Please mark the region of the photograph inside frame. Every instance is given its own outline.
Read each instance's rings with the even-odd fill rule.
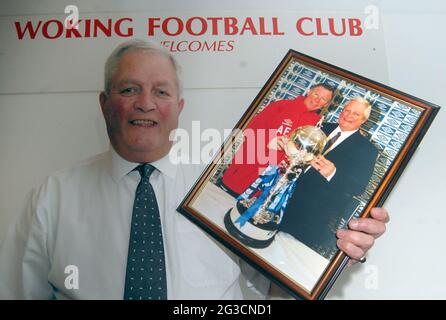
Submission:
[[[188,205],[215,230],[238,241],[261,266],[278,273],[310,296],[338,254],[336,230],[348,228],[348,223],[352,218],[361,216],[388,173],[423,114],[425,109],[378,90],[293,56],[271,78],[245,115],[231,139],[226,142],[224,151],[215,159],[207,178]]]

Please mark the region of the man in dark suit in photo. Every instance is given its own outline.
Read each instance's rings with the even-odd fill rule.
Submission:
[[[341,219],[349,220],[352,211],[349,208],[354,201],[353,196],[361,195],[365,190],[373,171],[378,152],[374,146],[360,130],[360,126],[367,121],[371,111],[371,107],[367,100],[357,97],[347,102],[339,117],[338,124],[324,123],[322,129],[327,136],[327,144],[323,153],[311,162],[311,167],[304,172],[296,182],[296,188],[289,201],[279,228],[281,232],[287,233],[325,257],[329,259],[337,249],[336,242],[336,230]]]

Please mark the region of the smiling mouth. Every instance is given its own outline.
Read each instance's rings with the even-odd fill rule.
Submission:
[[[128,122],[132,125],[146,127],[153,127],[157,125],[158,123],[156,121],[150,120],[132,120]]]

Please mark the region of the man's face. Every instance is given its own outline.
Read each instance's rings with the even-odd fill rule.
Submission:
[[[304,104],[307,108],[308,111],[315,111],[320,109],[326,106],[330,103],[331,100],[333,95],[332,91],[329,90],[321,86],[319,86],[310,90],[307,95],[304,99]]]
[[[366,105],[360,102],[356,101],[350,101],[344,108],[340,115],[339,120],[339,125],[342,131],[352,131],[357,129],[368,120],[364,117],[364,112],[366,108]]]
[[[117,153],[127,160],[133,162],[149,162],[157,160],[167,154],[171,147],[172,143],[169,139],[170,132],[178,126],[179,115],[183,108],[184,101],[179,99],[174,67],[168,58],[158,53],[141,50],[131,50],[123,55],[119,61],[111,81],[111,93],[107,96],[101,92],[100,99],[101,108],[105,119],[110,140]]]

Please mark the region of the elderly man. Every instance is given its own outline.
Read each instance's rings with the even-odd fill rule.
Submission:
[[[166,52],[152,44],[141,41],[129,41],[117,47],[106,62],[104,91],[100,95],[100,102],[111,144],[110,150],[69,169],[51,175],[34,195],[25,214],[17,220],[0,249],[0,298],[61,299],[242,299],[238,278],[240,273],[238,260],[175,210],[200,171],[188,166],[178,166],[171,163],[168,156],[172,143],[168,138],[171,131],[177,127],[179,116],[184,106],[175,60]],[[264,293],[269,287],[269,282],[253,272],[246,275]],[[384,209],[379,209],[382,215],[379,219],[370,219],[370,230],[384,227],[387,215]]]
[[[226,170],[222,178],[223,187],[233,195],[237,196],[243,193],[257,178],[266,168],[270,164],[276,165],[285,159],[286,155],[280,148],[283,139],[288,136],[297,128],[304,125],[316,125],[321,117],[315,112],[327,106],[333,97],[333,88],[323,83],[312,85],[306,96],[300,96],[292,100],[282,100],[273,102],[254,117],[249,123],[244,131],[244,141],[234,157],[230,165]],[[265,141],[257,141],[262,138]],[[259,149],[263,146],[263,150]]]
[[[335,233],[342,218],[347,221],[350,217],[352,211],[351,207],[354,202],[353,196],[359,196],[364,192],[373,171],[378,151],[374,146],[360,130],[360,126],[367,121],[371,111],[371,107],[367,100],[360,98],[354,98],[347,102],[339,117],[338,124],[325,123],[322,128],[327,135],[328,142],[322,155],[313,160],[310,169],[298,179],[295,190],[288,203],[280,226],[280,230],[289,234],[327,258],[331,257],[337,250]],[[351,246],[353,257],[360,260],[373,242],[373,235],[363,236],[364,243],[353,247],[341,239],[338,244],[341,249]],[[339,230],[337,235],[342,235],[346,230]]]

